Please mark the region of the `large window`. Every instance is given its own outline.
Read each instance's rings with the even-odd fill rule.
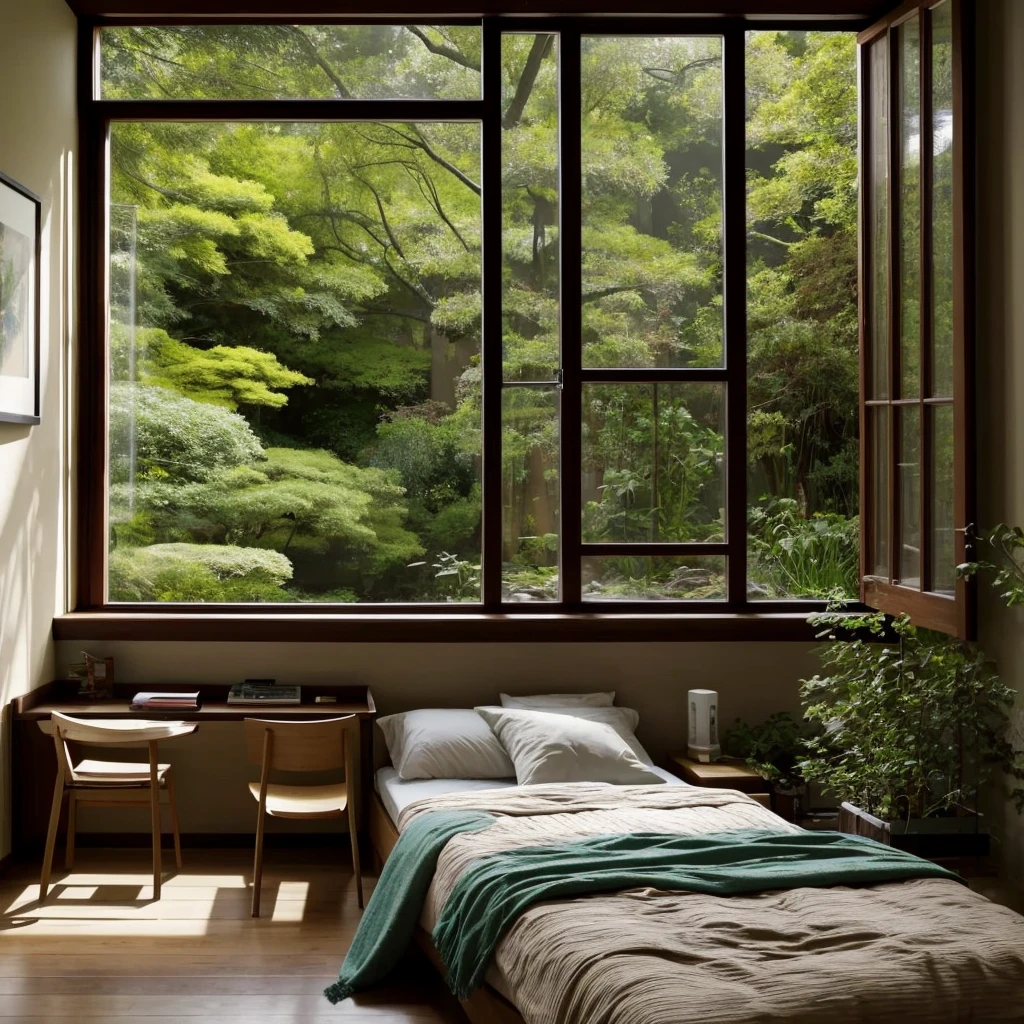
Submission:
[[[890,167],[888,124],[879,122],[876,93],[943,118],[942,17],[934,14],[888,35],[934,51],[922,64],[880,58],[842,21],[768,23],[687,18],[503,18],[448,24],[98,24],[85,27],[83,51],[96,61],[94,94],[84,100],[86,194],[105,202],[85,224],[87,378],[83,383],[84,460],[80,608],[273,605],[505,611],[804,611],[830,598],[858,598],[862,531],[875,539],[871,558],[905,587],[913,567],[891,570],[882,538],[893,538],[884,483],[918,496],[935,551],[951,550],[949,462],[939,449],[954,427],[941,354],[951,350],[950,170],[941,152],[919,163],[930,184]],[[859,403],[858,298],[907,355],[893,368],[873,356],[868,404]],[[932,307],[893,299],[885,248],[893,228],[935,248],[901,246],[899,297],[916,290]],[[863,490],[862,430],[873,453],[906,469]],[[927,554],[914,579],[952,586]],[[868,201],[858,202],[859,152],[866,160]],[[922,100],[921,73],[935,76],[935,99]],[[903,153],[920,146],[918,128],[906,127]],[[921,549],[908,519],[901,551]],[[858,237],[871,267],[857,269]],[[889,66],[906,70],[897,90]]]

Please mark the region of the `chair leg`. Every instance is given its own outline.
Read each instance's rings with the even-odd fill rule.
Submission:
[[[260,804],[258,811],[253,879],[253,888],[251,916],[257,919],[260,915],[261,889],[262,884],[263,852],[265,808]]]
[[[153,851],[153,900],[160,900],[162,872],[161,849],[162,841],[160,811],[160,790],[156,768],[156,762],[155,743],[150,743],[151,752],[150,795]]]
[[[176,801],[176,795],[173,771],[168,771],[166,778],[168,796],[169,800],[174,847],[176,867],[180,873],[182,867],[182,862],[179,823]]]
[[[76,819],[77,801],[74,789],[68,791],[68,806],[67,829],[65,856],[65,871],[71,871],[74,865],[76,830]]]
[[[47,898],[60,815],[64,792],[64,778],[58,767],[45,848],[40,885],[40,903]]]
[[[360,863],[359,836],[357,829],[355,808],[351,797],[348,802],[348,817],[353,869],[357,888],[358,905],[361,910],[364,905]]]

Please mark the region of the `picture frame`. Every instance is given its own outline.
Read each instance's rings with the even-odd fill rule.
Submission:
[[[40,423],[40,299],[41,277],[41,199],[27,188],[0,172],[0,422],[34,425]]]

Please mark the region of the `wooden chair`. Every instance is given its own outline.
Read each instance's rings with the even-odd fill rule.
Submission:
[[[325,720],[309,721],[292,721],[245,719],[245,727],[249,762],[261,766],[260,782],[248,785],[258,805],[252,904],[252,917],[259,917],[261,890],[265,815],[293,819],[319,819],[341,817],[347,813],[359,908],[363,908],[363,898],[355,808],[350,789],[354,784],[354,768],[359,743],[358,720],[354,714]],[[322,785],[288,785],[270,782],[270,771],[301,772],[318,772],[342,769],[346,772],[344,782]]]
[[[176,865],[181,870],[181,846],[173,776],[170,764],[158,764],[158,741],[193,733],[197,727],[195,723],[136,720],[83,720],[53,711],[50,724],[56,749],[57,771],[40,883],[40,902],[47,898],[60,816],[64,797],[68,795],[68,818],[65,868],[73,868],[77,809],[79,805],[116,807],[133,806],[150,808],[153,843],[153,899],[159,899],[162,873],[160,803],[161,795],[165,793],[170,809]],[[85,745],[148,747],[149,762],[134,763],[84,758],[75,765],[68,742]]]

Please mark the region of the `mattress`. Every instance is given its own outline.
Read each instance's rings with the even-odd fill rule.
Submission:
[[[400,813],[411,803],[424,798],[466,792],[513,788],[517,785],[515,779],[428,779],[402,780],[392,766],[379,769],[375,774],[374,785],[393,823],[397,824]],[[689,785],[663,769],[651,765],[651,770],[664,778],[666,783],[680,785]]]

